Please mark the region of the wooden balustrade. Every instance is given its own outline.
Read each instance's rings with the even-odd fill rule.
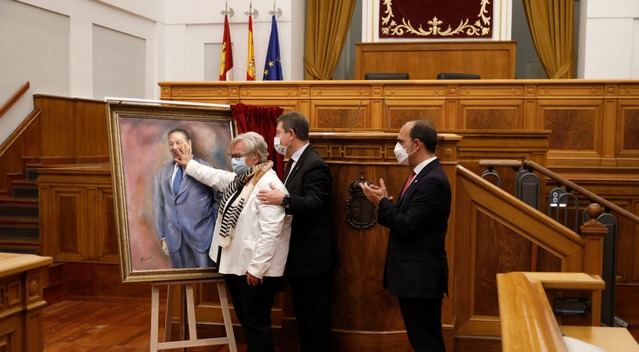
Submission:
[[[499,309],[501,322],[502,352],[569,352],[564,336],[576,338],[601,348],[605,351],[623,351],[634,352],[639,351],[639,346],[626,329],[594,326],[559,326],[551,308],[545,289],[590,290],[593,294],[593,301],[605,284],[598,276],[581,273],[545,273],[512,272],[497,275],[499,298]]]
[[[30,83],[31,82],[27,81],[3,104],[0,107],[0,118],[2,118],[7,111],[27,92],[30,87]]]

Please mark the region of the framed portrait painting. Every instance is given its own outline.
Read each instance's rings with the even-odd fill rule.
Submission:
[[[190,144],[194,159],[216,168],[230,169],[227,159],[228,146],[235,133],[231,113],[228,108],[211,108],[184,106],[173,106],[108,102],[107,109],[115,209],[122,278],[123,282],[146,282],[195,280],[219,277],[213,262],[208,256],[218,204],[221,197],[219,192],[192,179],[175,163],[173,154],[176,148],[183,148],[185,144]]]

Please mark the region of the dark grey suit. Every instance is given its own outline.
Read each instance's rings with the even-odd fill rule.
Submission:
[[[212,264],[208,254],[211,242],[216,215],[215,191],[185,174],[177,194],[172,190],[171,179],[175,162],[171,160],[162,165],[155,177],[153,198],[155,215],[155,222],[158,239],[164,239],[168,248],[172,266],[176,268],[208,267]],[[195,159],[202,164],[204,161]]]

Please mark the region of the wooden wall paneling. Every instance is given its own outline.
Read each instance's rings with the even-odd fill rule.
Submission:
[[[488,213],[480,208],[476,208],[473,218],[476,222],[471,226],[477,231],[474,235],[475,251],[475,268],[474,283],[473,314],[487,316],[499,316],[497,293],[496,273],[502,273],[514,271],[531,271],[532,243],[515,232],[497,221]]]
[[[310,128],[317,131],[341,131],[364,130],[372,128],[370,118],[370,108],[369,99],[357,99],[341,100],[336,99],[326,100],[311,100],[311,113],[309,117]]]
[[[41,119],[41,131],[42,157],[74,157],[76,150],[76,139],[74,127],[76,123],[74,116],[74,109],[73,104],[69,104],[68,100],[54,97],[46,97],[42,96],[38,101],[40,109],[42,110]]]
[[[459,112],[461,116],[463,129],[487,129],[502,130],[523,129],[524,125],[523,104],[523,100],[472,100],[460,99],[459,104]]]
[[[525,129],[535,130],[539,130],[543,129],[543,122],[536,118],[538,116],[537,111],[537,95],[536,97],[537,90],[535,85],[527,84],[523,86],[524,90],[524,104],[523,108],[524,118],[524,123]]]
[[[620,151],[620,131],[623,121],[618,121],[621,112],[612,110],[615,100],[618,108],[624,109],[626,115],[633,116],[634,102],[639,99],[639,84],[633,81],[549,80],[494,80],[354,81],[226,82],[185,83],[161,82],[162,99],[168,99],[230,103],[242,101],[248,103],[275,102],[286,107],[292,107],[306,114],[313,123],[318,120],[315,108],[319,101],[338,100],[351,101],[347,107],[352,109],[353,101],[368,101],[368,114],[361,125],[368,130],[388,130],[408,117],[398,117],[398,121],[389,123],[385,116],[390,100],[395,104],[403,100],[402,108],[406,114],[413,107],[417,112],[435,101],[443,101],[443,123],[437,122],[439,129],[456,129],[474,127],[478,124],[507,125],[526,130],[538,130],[547,128],[551,119],[553,123],[577,121],[567,126],[558,124],[552,136],[553,147],[549,155],[549,166],[587,165],[594,166],[638,166],[639,162],[632,149]],[[488,112],[482,111],[486,107],[490,108],[490,102],[498,102],[497,113],[515,121],[481,122],[491,118],[480,116],[486,114],[494,115],[495,111]],[[475,115],[475,126],[464,127],[464,107]],[[345,128],[343,119],[335,118],[336,126],[322,125],[322,131]],[[589,146],[595,138],[598,144],[592,150],[582,149],[571,144],[577,142]],[[597,136],[582,133],[592,122]],[[474,101],[479,102],[478,111],[469,105]],[[409,100],[419,103],[412,106]]]
[[[438,129],[445,128],[449,128],[450,124],[445,113],[445,100],[446,88],[443,84],[421,88],[411,84],[406,84],[401,81],[394,81],[397,83],[392,86],[384,86],[382,102],[383,108],[383,114],[382,125],[386,131],[398,131],[405,122],[421,117],[432,120]]]
[[[111,185],[102,187],[96,187],[93,194],[95,202],[95,213],[89,217],[95,230],[96,250],[96,258],[101,262],[106,263],[119,264],[119,248],[116,228],[115,207],[112,189]]]
[[[463,86],[459,87],[459,111],[461,122],[460,128],[469,129],[523,129],[525,125],[523,103],[524,90],[522,86],[518,85],[474,85],[472,86]]]
[[[616,130],[621,127],[617,127],[618,118],[617,117],[618,105],[617,86],[613,84],[606,84],[604,88],[603,118],[601,135],[602,133],[602,139],[601,166],[609,167],[610,166],[616,166]]]
[[[462,113],[460,113],[459,100],[459,86],[452,86],[448,85],[445,90],[446,94],[446,118],[447,124],[450,128],[454,128],[461,129],[463,125]]]
[[[220,101],[227,101],[227,100],[239,97],[239,85],[233,82],[226,82],[228,84],[211,86],[206,84],[199,84],[191,82],[170,90],[166,96],[162,94],[162,99],[173,100],[181,100],[198,99],[194,101],[209,101],[213,102]]]
[[[559,159],[562,165],[600,166],[603,152],[604,110],[603,99],[557,100],[551,100],[539,99],[538,104],[538,111],[539,117],[543,122],[544,129],[552,131],[549,137],[550,149],[548,156],[550,166],[557,165]]]
[[[363,79],[366,72],[404,72],[409,73],[411,79],[435,79],[438,73],[443,72],[466,73],[478,74],[483,78],[489,79],[508,78],[515,78],[515,53],[516,43],[511,41],[503,41],[497,42],[492,41],[448,42],[396,43],[383,42],[373,43],[356,43],[356,79]]]
[[[110,171],[108,165],[96,165],[92,167],[77,167],[45,168],[39,170],[38,186],[40,191],[41,227],[41,234],[43,246],[47,254],[59,261],[98,261],[102,258],[107,263],[117,263],[117,257],[113,247],[113,232],[115,220],[112,213],[106,208],[113,209],[113,201]]]
[[[625,99],[623,100],[619,100],[616,112],[617,119],[616,124],[615,147],[616,155],[625,159],[631,159],[633,165],[639,160],[639,99]],[[628,165],[628,162],[623,162],[624,165],[618,165],[620,166],[624,166]]]
[[[40,198],[40,210],[48,206],[47,218],[41,218],[41,223],[47,223],[41,229],[41,233],[42,241],[48,243],[44,247],[48,250],[42,253],[52,256],[57,260],[79,261],[89,259],[90,255],[87,251],[87,245],[86,238],[82,236],[81,229],[86,227],[86,217],[81,215],[88,205],[82,195],[83,190],[78,187],[61,187],[50,188],[50,198]]]
[[[102,157],[108,160],[109,152],[109,148],[107,130],[107,126],[106,103],[98,101],[79,100],[74,103],[73,116],[73,132],[75,136],[74,156],[81,158],[96,156]]]
[[[383,122],[384,130],[391,131],[398,131],[407,122],[420,118],[432,121],[438,130],[445,129],[449,124],[445,117],[445,106],[446,101],[442,99],[436,100],[432,100],[384,99]]]

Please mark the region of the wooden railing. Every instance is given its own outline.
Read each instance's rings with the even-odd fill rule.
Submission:
[[[603,282],[599,277],[582,273],[544,273],[513,272],[497,275],[502,343],[502,352],[557,352],[574,350],[568,348],[567,339],[577,339],[600,348],[605,351],[639,351],[639,346],[626,329],[594,326],[560,326],[553,314],[545,289],[569,289],[590,291],[594,294],[599,292],[603,286]]]
[[[27,81],[20,88],[1,106],[0,107],[0,118],[2,118],[7,111],[27,92],[30,87],[30,83],[31,82]]]
[[[591,202],[597,203],[605,208],[630,220],[631,220],[639,225],[639,216],[636,215],[622,208],[573,182],[559,175],[531,160],[525,160],[520,163],[523,167],[531,171],[535,171],[551,179],[556,183],[564,186],[567,190],[571,190],[578,193]]]
[[[458,335],[471,336],[499,336],[499,324],[497,308],[497,288],[495,275],[502,272],[523,271],[583,272],[601,276],[601,266],[604,228],[600,224],[584,228],[582,236],[568,228],[462,166],[458,165],[456,169],[455,204],[455,222],[454,227],[456,246],[453,255],[457,270],[455,286],[457,294],[456,311]],[[593,297],[591,301],[593,309],[578,320],[589,324],[600,322],[600,297]]]
[[[481,176],[499,186],[502,178],[497,169],[502,168],[512,168],[516,174],[515,181],[516,196],[530,205],[547,214],[564,225],[584,235],[583,230],[601,232],[601,229],[593,229],[594,223],[584,226],[586,222],[593,219],[597,221],[597,227],[605,226],[603,256],[601,264],[597,263],[589,263],[591,268],[601,265],[600,269],[607,286],[604,292],[602,316],[605,324],[614,325],[614,314],[616,275],[618,224],[615,214],[621,216],[639,225],[639,216],[638,216],[531,160],[480,160],[479,165],[486,168]],[[556,185],[548,192],[543,192],[546,182],[542,182],[537,174],[544,176],[549,179],[547,183]],[[543,205],[544,193],[549,193],[547,203]]]

